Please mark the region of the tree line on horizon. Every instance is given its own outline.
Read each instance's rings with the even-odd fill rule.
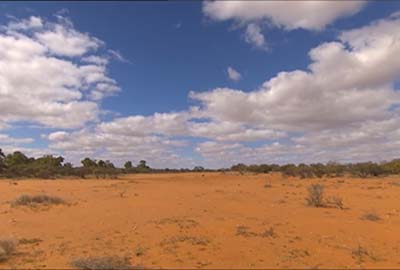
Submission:
[[[295,164],[287,164],[283,165],[273,164],[246,165],[241,163],[235,165],[230,168],[231,171],[246,172],[261,173],[280,172],[286,176],[290,176],[304,178],[338,177],[347,176],[358,177],[362,178],[395,175],[400,174],[400,159],[396,159],[386,162],[386,161],[378,163],[369,161],[370,162],[347,163],[329,162],[325,164],[321,163],[306,164],[302,163],[297,165]]]
[[[125,162],[123,168],[118,168],[110,160],[97,160],[86,157],[81,162],[82,166],[74,166],[68,162],[64,162],[64,158],[60,156],[45,155],[38,158],[29,157],[19,151],[5,155],[0,148],[0,176],[8,178],[45,178],[45,179],[69,176],[83,178],[90,176],[98,178],[116,178],[119,174],[134,173],[161,173],[184,172],[229,171],[244,173],[248,172],[253,173],[262,173],[279,172],[286,176],[291,176],[303,178],[322,177],[337,177],[347,175],[364,178],[400,174],[400,159],[395,159],[391,161],[378,163],[372,162],[349,163],[343,164],[335,162],[307,164],[286,164],[284,165],[270,164],[246,165],[242,163],[234,165],[228,169],[219,169],[217,170],[207,169],[201,166],[197,166],[192,169],[185,168],[179,169],[169,169],[171,168],[160,169],[150,168],[145,160],[141,160],[135,167],[131,161]]]
[[[185,168],[179,169],[156,169],[148,166],[146,160],[141,160],[135,167],[131,161],[125,162],[124,167],[120,168],[116,167],[110,160],[97,160],[87,157],[81,160],[81,166],[73,166],[71,162],[66,162],[62,156],[45,155],[39,158],[29,157],[20,151],[16,151],[6,155],[0,148],[0,176],[8,178],[20,178],[24,177],[31,178],[45,178],[45,179],[69,176],[84,178],[88,176],[93,176],[97,178],[116,178],[119,174],[134,173],[151,173],[174,172],[192,172],[207,171],[203,167],[197,166],[192,169]]]

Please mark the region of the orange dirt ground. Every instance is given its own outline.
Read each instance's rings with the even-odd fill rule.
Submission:
[[[379,179],[351,179],[347,178],[307,179],[284,178],[279,174],[187,173],[183,174],[147,174],[122,176],[116,180],[0,180],[0,238],[29,239],[40,239],[41,242],[18,244],[16,252],[9,260],[0,263],[0,268],[71,268],[70,261],[77,257],[110,255],[129,256],[133,265],[140,265],[147,268],[238,268],[242,269],[259,268],[400,268],[400,184],[400,178],[390,177]],[[326,196],[340,196],[348,209],[324,208],[314,208],[306,205],[307,187],[316,182],[324,184]],[[42,208],[11,207],[9,202],[22,194],[44,194],[63,197],[69,204]],[[371,221],[362,219],[363,214],[373,211],[380,215],[381,221]],[[269,182],[272,187],[263,187]]]

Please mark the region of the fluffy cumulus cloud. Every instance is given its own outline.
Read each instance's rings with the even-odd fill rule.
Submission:
[[[248,22],[260,20],[267,20],[279,27],[290,29],[302,28],[312,30],[322,29],[327,25],[339,18],[351,15],[359,11],[365,3],[364,1],[342,1],[338,2],[328,1],[205,1],[203,4],[203,13],[212,19],[220,21],[233,19],[243,22]]]
[[[48,127],[59,128],[74,128],[83,126],[87,122],[97,120],[100,110],[98,101],[105,97],[116,93],[119,89],[115,81],[107,75],[106,62],[102,56],[95,55],[100,47],[104,46],[103,42],[88,34],[77,31],[69,20],[59,16],[57,22],[50,22],[38,17],[32,17],[20,20],[15,20],[0,27],[0,120],[1,126],[21,121],[33,123]]]
[[[365,1],[275,1],[203,1],[203,13],[209,18],[216,21],[232,20],[237,22],[241,25],[246,25],[245,30],[245,41],[259,48],[266,49],[266,41],[261,29],[261,24],[266,23],[271,26],[282,28],[286,30],[302,29],[311,30],[320,30],[340,18],[352,15],[358,12],[365,5]]]
[[[62,153],[78,164],[81,157],[88,156],[103,159],[110,159],[121,165],[124,161],[129,160],[137,161],[143,159],[148,160],[151,166],[160,167],[178,167],[181,165],[190,163],[190,158],[185,159],[176,152],[187,144],[185,140],[171,139],[164,135],[148,134],[141,134],[127,131],[119,132],[121,128],[114,129],[118,125],[113,123],[108,123],[114,127],[105,127],[101,124],[93,129],[85,129],[68,133],[64,132],[55,132],[48,135],[50,143],[49,148],[54,152]]]
[[[308,148],[309,154],[304,160],[314,161],[334,159],[339,160],[361,160],[393,158],[399,150],[400,131],[398,106],[400,102],[400,92],[395,88],[395,82],[400,77],[399,58],[395,56],[400,52],[400,18],[396,16],[381,20],[361,28],[343,32],[339,36],[338,41],[323,43],[309,52],[311,63],[308,70],[297,70],[280,73],[265,82],[260,88],[248,93],[239,90],[224,88],[218,88],[211,91],[190,94],[202,104],[197,113],[214,121],[226,121],[231,123],[256,125],[300,135],[291,136],[288,145]],[[286,155],[293,155],[294,151],[287,151]],[[260,148],[254,148],[255,153]],[[202,147],[197,150],[202,152]]]
[[[310,63],[307,69],[301,70],[283,71],[268,79],[257,89],[245,92],[239,89],[219,88],[204,92],[191,92],[189,96],[196,105],[184,111],[120,117],[69,131],[66,127],[76,127],[96,118],[99,108],[96,101],[104,96],[93,94],[97,91],[92,87],[101,83],[116,87],[116,83],[105,75],[107,59],[93,53],[94,47],[87,48],[88,52],[81,54],[80,65],[56,57],[49,47],[34,38],[33,30],[26,34],[14,32],[21,29],[45,29],[47,23],[28,20],[16,23],[1,36],[0,46],[4,46],[6,37],[12,39],[15,45],[6,50],[0,50],[0,61],[11,59],[28,70],[25,77],[17,75],[18,81],[0,72],[1,101],[8,99],[0,108],[0,129],[6,130],[13,121],[23,120],[60,128],[48,134],[49,147],[47,151],[60,153],[76,161],[85,156],[108,159],[121,163],[126,160],[146,159],[154,167],[190,167],[196,165],[203,165],[211,167],[225,167],[239,162],[252,163],[268,163],[381,160],[396,158],[400,150],[400,91],[396,87],[400,72],[400,17],[394,15],[360,28],[341,32],[335,40],[323,43],[309,51]],[[32,54],[36,55],[32,61],[43,58],[45,66],[56,80],[43,80],[36,70],[21,60]],[[82,115],[70,117],[69,106],[82,106],[81,112],[90,105],[95,107],[87,111],[93,113],[82,119]],[[30,143],[29,139],[14,139],[6,135],[0,136],[14,145]],[[58,78],[57,68],[61,64],[66,74]],[[39,107],[23,106],[30,103],[41,102]],[[73,75],[75,68],[79,70],[79,81]],[[55,67],[49,67],[50,61],[57,61]],[[35,83],[41,86],[30,92]],[[14,68],[10,66],[3,71],[10,72]],[[81,121],[69,122],[68,118]],[[34,153],[35,149],[23,148]]]

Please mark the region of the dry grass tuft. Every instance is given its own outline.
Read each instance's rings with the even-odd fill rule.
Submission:
[[[330,207],[335,208],[342,209],[342,210],[346,208],[344,206],[343,199],[340,197],[335,196],[328,198],[326,202],[326,204]]]
[[[368,212],[361,216],[362,221],[363,220],[375,221],[379,221],[383,219],[376,213],[374,212]]]
[[[365,248],[360,245],[357,248],[352,250],[352,257],[360,264],[368,260],[375,261],[373,262],[379,261],[379,258],[378,258]]]
[[[319,184],[312,184],[312,185],[308,187],[308,197],[306,198],[307,204],[308,205],[314,207],[324,207],[324,186]]]
[[[65,201],[61,198],[55,196],[51,196],[43,194],[39,195],[32,195],[34,196],[28,195],[22,195],[13,201],[11,202],[11,206],[15,207],[18,206],[28,206],[49,205],[54,205],[65,204]]]
[[[16,248],[16,241],[15,241],[12,239],[0,239],[0,262],[8,260],[13,254],[15,252]]]
[[[264,188],[272,188],[272,186],[271,182],[267,182],[269,183],[265,183]]]
[[[135,255],[139,257],[140,256],[142,256],[146,254],[147,249],[141,246],[137,246],[135,250]]]
[[[103,257],[91,256],[93,257],[79,258],[72,260],[71,264],[74,268],[92,270],[96,269],[100,270],[129,269],[139,269],[136,267],[132,266],[128,257],[111,256],[107,256]]]
[[[18,244],[24,245],[28,245],[37,244],[43,241],[44,240],[42,240],[38,238],[32,238],[30,239],[24,238],[18,240]]]
[[[277,236],[273,227],[271,227],[267,230],[261,233],[259,233],[251,231],[250,230],[248,227],[244,226],[238,226],[236,231],[236,235],[238,236],[249,237],[271,237],[275,238]]]

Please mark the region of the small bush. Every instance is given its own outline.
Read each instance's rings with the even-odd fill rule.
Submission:
[[[139,257],[140,256],[141,256],[145,255],[146,251],[146,248],[145,248],[141,246],[137,246],[135,250],[135,255]]]
[[[128,269],[132,269],[136,268],[132,266],[128,257],[110,256],[100,257],[95,256],[91,257],[74,259],[71,263],[72,266],[78,269],[83,269],[92,270],[96,269],[101,270]]]
[[[357,248],[352,250],[352,257],[358,261],[358,263],[361,263],[365,261],[365,259],[370,257],[373,258],[368,251],[368,250],[360,245]]]
[[[380,221],[381,219],[381,218],[377,213],[371,212],[367,212],[369,213],[365,213],[361,218],[363,220],[376,221]]]
[[[344,205],[343,200],[341,197],[333,196],[335,197],[331,197],[327,199],[327,204],[331,207],[340,209],[344,209]]]
[[[37,244],[43,241],[44,240],[42,240],[38,238],[32,238],[30,239],[24,238],[20,239],[19,238],[18,244],[23,245],[28,245]]]
[[[324,186],[319,184],[313,184],[309,187],[308,188],[308,196],[306,199],[307,203],[309,206],[318,207],[324,207],[324,202],[323,198],[324,194]]]
[[[269,183],[265,183],[264,188],[272,188],[272,186],[271,182],[267,182]]]
[[[42,204],[43,205],[49,205],[53,204],[57,205],[60,204],[64,204],[65,202],[64,200],[60,198],[55,196],[41,195],[33,195],[35,196],[27,195],[21,195],[21,196],[14,200],[11,204],[13,207],[18,206],[34,206]]]
[[[8,260],[12,255],[15,251],[16,247],[16,243],[14,240],[10,239],[0,239],[0,262]]]

